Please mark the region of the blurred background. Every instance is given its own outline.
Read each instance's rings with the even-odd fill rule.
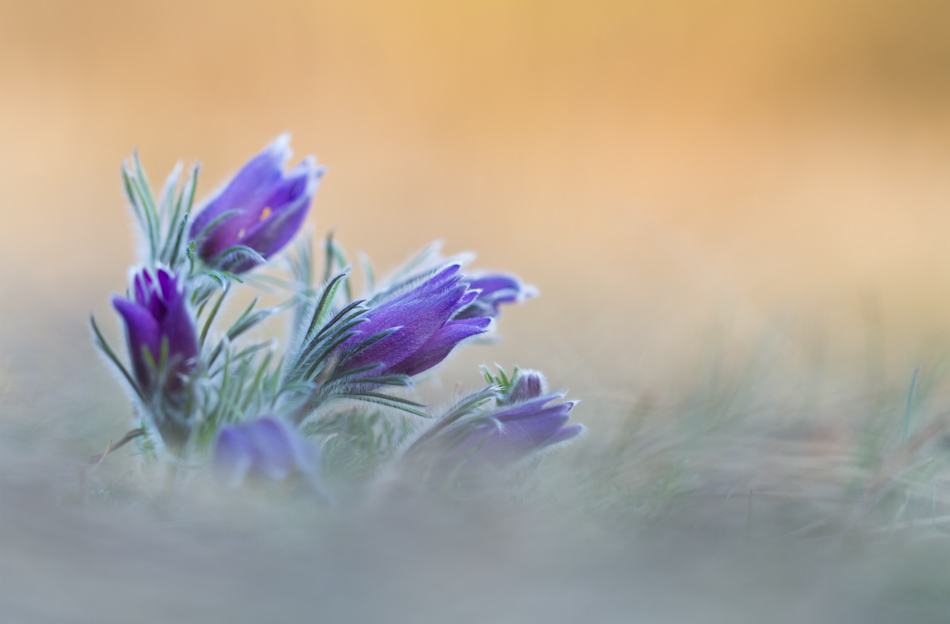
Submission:
[[[292,131],[297,157],[313,153],[330,168],[310,216],[318,234],[335,225],[344,245],[370,253],[381,272],[433,239],[444,239],[447,251],[477,250],[480,267],[514,271],[541,289],[542,298],[508,314],[501,326],[507,342],[456,364],[460,372],[485,359],[534,366],[563,363],[562,381],[599,370],[583,383],[641,387],[668,376],[675,354],[695,352],[715,322],[754,337],[781,318],[781,332],[828,355],[860,351],[868,315],[886,326],[891,352],[932,345],[950,313],[950,268],[943,243],[950,228],[950,6],[935,0],[774,2],[714,1],[539,2],[516,0],[477,2],[133,2],[32,0],[0,3],[0,331],[7,374],[66,365],[65,344],[83,364],[68,377],[91,374],[86,317],[91,310],[113,325],[107,295],[121,290],[135,251],[119,178],[119,162],[137,146],[156,185],[178,160],[203,163],[199,200],[280,132]]]
[[[574,413],[598,435],[598,419],[621,417],[645,396],[672,397],[699,371],[736,359],[752,369],[792,362],[769,396],[778,401],[805,388],[815,396],[807,411],[864,398],[870,380],[905,388],[918,365],[926,378],[945,361],[950,313],[950,209],[950,4],[939,0],[804,0],[773,2],[734,0],[297,1],[188,0],[159,2],[0,0],[0,417],[8,451],[21,453],[49,439],[76,450],[72,462],[122,434],[129,418],[125,395],[89,341],[88,314],[93,311],[111,337],[121,336],[108,296],[122,291],[135,251],[132,224],[122,193],[118,166],[137,147],[155,186],[178,160],[202,163],[200,200],[278,134],[290,130],[297,158],[313,152],[329,169],[309,217],[317,234],[333,227],[347,249],[367,251],[381,273],[436,238],[444,240],[446,252],[477,251],[477,267],[515,272],[541,290],[541,298],[504,313],[501,344],[466,349],[443,370],[444,385],[476,382],[475,364],[495,361],[545,369],[554,384],[587,399]],[[3,470],[25,470],[8,459]]]
[[[109,336],[122,339],[108,296],[125,288],[126,268],[135,258],[133,227],[120,187],[119,164],[137,146],[156,186],[179,160],[203,163],[199,201],[280,132],[292,131],[297,158],[314,152],[329,169],[309,217],[318,236],[333,226],[349,251],[366,251],[382,273],[434,239],[444,240],[446,252],[477,251],[477,267],[515,272],[541,290],[541,298],[504,313],[501,344],[468,349],[453,359],[441,375],[447,386],[479,379],[474,365],[493,361],[545,369],[554,383],[587,400],[577,414],[588,422],[647,396],[676,397],[689,379],[731,360],[762,369],[789,363],[773,396],[815,387],[816,403],[856,399],[887,378],[906,387],[916,366],[928,377],[945,359],[950,311],[950,269],[945,243],[950,220],[950,5],[935,0],[784,2],[705,1],[539,2],[520,0],[473,2],[136,2],[0,0],[0,377],[4,421],[36,439],[93,440],[112,436],[128,422],[126,398],[89,342],[88,314],[94,311]]]

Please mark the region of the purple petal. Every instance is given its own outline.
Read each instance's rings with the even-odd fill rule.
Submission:
[[[482,456],[481,451],[484,444],[492,437],[497,434],[501,427],[500,423],[491,418],[481,420],[461,442],[453,448],[449,449],[447,458],[450,463],[465,460],[474,459],[479,456]]]
[[[547,395],[508,407],[500,411],[495,413],[495,417],[504,420],[513,420],[519,418],[525,417],[539,410],[552,401],[560,398],[562,395]]]
[[[134,284],[134,301],[139,304],[144,306],[148,306],[149,297],[147,293],[150,292],[152,282],[151,277],[147,272],[143,271],[137,274],[136,274],[133,280]]]
[[[270,214],[262,213],[253,224],[248,227],[244,238],[239,242],[254,249],[267,259],[279,251],[297,234],[305,219],[325,169],[316,167],[312,158],[308,158],[296,169],[300,171],[282,182],[268,201],[266,208],[271,208]]]
[[[234,487],[244,482],[254,462],[254,450],[248,441],[245,433],[237,427],[226,427],[221,430],[216,440],[213,452],[212,464],[217,478],[229,486]]]
[[[286,423],[272,416],[265,416],[250,422],[223,428],[219,434],[213,459],[216,469],[229,476],[236,474],[238,483],[250,474],[270,481],[282,481],[295,472],[310,476],[315,475],[319,469],[319,453],[296,430]]]
[[[270,194],[267,204],[277,211],[277,207],[289,205],[308,194],[312,194],[311,183],[319,183],[326,170],[323,166],[317,167],[314,156],[308,156],[286,173],[282,181]]]
[[[562,442],[572,438],[584,432],[587,429],[583,426],[585,425],[578,424],[569,426],[563,428],[545,442],[545,446],[548,446]]]
[[[478,455],[499,465],[518,460],[544,447],[567,438],[562,436],[571,437],[580,432],[572,429],[568,434],[562,434],[569,419],[569,413],[573,406],[574,402],[559,402],[544,408],[540,407],[557,397],[548,396],[521,404],[516,407],[496,413],[491,418],[499,424],[490,437],[485,439],[478,451]]]
[[[235,246],[242,245],[252,249],[265,259],[280,251],[296,234],[302,225],[325,169],[317,166],[313,157],[306,158],[284,175],[283,168],[290,156],[289,135],[283,135],[244,167],[221,193],[210,201],[195,220],[190,231],[192,239],[197,239],[199,255],[206,262],[220,269],[238,273],[250,270],[260,262],[260,258],[236,252],[222,257],[223,252]]]
[[[491,275],[470,280],[469,285],[471,289],[477,289],[482,291],[482,296],[487,296],[501,290],[511,290],[517,292],[521,291],[521,285],[519,280],[513,276],[503,275]]]
[[[276,481],[284,480],[290,473],[294,465],[294,454],[287,430],[279,421],[270,417],[264,417],[245,425],[245,434],[254,451],[254,464],[251,471],[255,474]]]
[[[449,268],[411,291],[393,300],[381,303],[367,313],[368,321],[358,327],[355,335],[343,345],[343,350],[354,348],[361,341],[381,331],[398,327],[396,331],[389,336],[352,355],[347,361],[347,367],[354,368],[377,362],[382,363],[389,372],[400,372],[406,368],[400,364],[414,356],[446,323],[455,311],[465,291],[464,285],[460,284],[457,277],[457,266]]]
[[[477,461],[488,461],[500,468],[525,457],[532,453],[558,441],[562,441],[561,436],[569,417],[566,411],[557,407],[552,407],[515,420],[504,421],[498,418],[492,419],[498,424],[488,435],[480,434],[471,436],[453,452],[451,456],[461,459],[460,452],[475,452],[469,459],[476,460],[469,467],[470,471],[477,468]],[[579,432],[572,429],[566,436],[571,437]]]
[[[546,447],[571,439],[584,431],[583,425],[566,426],[575,401],[559,401],[561,395],[549,394],[497,409],[488,409],[467,421],[449,423],[447,427],[432,429],[436,433],[423,436],[407,451],[407,456],[429,453],[433,458],[432,466],[438,474],[452,475],[462,479],[476,476],[488,466],[503,469]],[[543,377],[534,371],[519,372],[527,385],[543,385]]]
[[[258,213],[272,191],[273,185],[281,179],[282,170],[291,155],[289,134],[283,134],[247,163],[235,176],[221,192],[210,200],[194,219],[190,232],[192,238],[197,237],[213,222],[223,214],[232,210],[237,210],[254,218],[254,214]],[[243,225],[238,221],[229,228],[237,232]],[[215,230],[234,219],[230,218],[217,225]],[[227,247],[222,247],[219,252]]]
[[[148,365],[142,349],[147,349],[155,364],[161,364],[163,340],[168,342],[167,377],[169,390],[175,391],[180,387],[181,375],[191,371],[198,353],[198,346],[193,321],[187,306],[187,297],[179,286],[178,278],[163,270],[158,271],[155,278],[145,269],[134,276],[135,302],[117,297],[113,297],[113,305],[124,319],[127,333],[127,342],[135,376],[142,389],[153,390],[153,369]]]
[[[159,269],[157,272],[157,276],[161,294],[165,301],[170,301],[179,294],[177,278],[173,276],[163,269]]]
[[[159,324],[146,307],[122,298],[113,297],[112,302],[115,308],[123,318],[125,322],[129,351],[136,379],[143,388],[149,386],[152,375],[151,370],[145,359],[142,351],[143,347],[148,349],[156,363],[160,353],[161,336]]]
[[[518,374],[509,391],[507,396],[506,403],[518,403],[539,397],[544,391],[546,384],[544,377],[540,372],[529,370],[521,370]]]
[[[399,289],[379,296],[375,303],[379,305],[393,305],[400,302],[415,300],[425,300],[442,294],[445,290],[455,287],[461,279],[459,264],[451,264],[427,276],[413,281]]]
[[[400,372],[412,376],[419,374],[441,363],[460,342],[468,338],[485,332],[492,319],[480,318],[463,321],[451,321],[437,331],[409,357],[399,363],[394,372]]]
[[[484,316],[494,317],[498,315],[502,304],[518,302],[534,294],[533,289],[524,286],[515,276],[499,274],[493,274],[469,280],[469,288],[479,291],[477,298],[467,307],[459,312],[455,318],[460,319]]]
[[[167,312],[160,322],[161,333],[169,341],[169,354],[179,358],[179,365],[184,365],[188,361],[198,356],[198,344],[194,324],[187,308],[186,298],[180,293],[175,293],[174,299],[168,302]]]
[[[522,419],[506,422],[501,422],[501,428],[489,439],[485,443],[480,451],[483,456],[498,461],[513,461],[545,446],[548,440],[554,436],[568,421],[569,415],[559,410],[550,409],[538,412]]]
[[[555,404],[554,406],[538,411],[530,415],[517,418],[509,418],[497,417],[504,426],[506,432],[509,436],[530,439],[532,444],[536,445],[541,443],[566,424],[569,419],[569,408],[562,407],[566,404]]]
[[[480,293],[476,290],[468,290],[459,302],[459,307],[462,308],[466,307],[470,305],[476,301]]]

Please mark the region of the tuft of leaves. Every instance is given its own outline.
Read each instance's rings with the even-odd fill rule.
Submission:
[[[160,264],[166,266],[174,272],[189,258],[186,229],[193,206],[200,166],[196,164],[182,182],[183,163],[178,162],[168,176],[157,201],[139,158],[136,149],[130,158],[122,163],[123,187],[132,212],[139,224],[144,235],[147,249],[147,266],[154,268]]]

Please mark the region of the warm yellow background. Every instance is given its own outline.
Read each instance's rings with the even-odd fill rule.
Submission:
[[[107,295],[121,289],[134,252],[119,180],[119,162],[137,145],[156,185],[178,158],[203,162],[202,197],[281,131],[293,131],[296,154],[314,153],[330,168],[311,215],[319,231],[335,225],[345,245],[368,252],[385,268],[436,237],[445,239],[448,251],[477,250],[483,267],[514,270],[541,288],[543,297],[503,318],[504,344],[464,355],[455,368],[487,360],[549,368],[556,382],[580,384],[587,393],[633,392],[661,376],[667,354],[689,352],[719,323],[753,336],[775,327],[795,348],[860,356],[862,324],[882,319],[891,352],[933,347],[950,318],[950,4],[938,0],[712,1],[244,2],[52,2],[0,2],[0,361],[9,374],[32,371],[75,384],[103,366],[94,360],[85,323],[90,309],[118,336]],[[101,392],[119,394],[104,374],[96,373]]]

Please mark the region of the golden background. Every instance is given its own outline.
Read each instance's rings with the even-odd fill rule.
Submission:
[[[778,334],[807,360],[862,359],[868,323],[886,335],[888,355],[898,354],[900,379],[908,378],[920,351],[937,351],[950,318],[950,264],[945,242],[950,231],[950,5],[936,1],[659,2],[488,1],[478,2],[30,2],[0,2],[0,357],[7,389],[45,388],[51,378],[80,411],[99,413],[82,402],[110,400],[109,431],[124,421],[122,397],[90,346],[86,315],[93,310],[111,336],[121,336],[107,297],[122,290],[134,250],[131,224],[121,192],[118,164],[137,146],[156,186],[179,158],[203,163],[199,200],[280,132],[292,131],[296,158],[313,152],[329,169],[309,217],[319,234],[333,226],[348,249],[368,251],[382,272],[435,238],[444,239],[447,252],[477,250],[479,267],[513,271],[541,289],[541,298],[504,314],[499,346],[472,348],[452,361],[446,377],[475,380],[473,364],[494,361],[547,369],[555,382],[593,399],[637,393],[678,375],[681,357],[700,352],[713,328],[754,348],[762,334]],[[31,400],[41,422],[56,420],[36,393]]]

